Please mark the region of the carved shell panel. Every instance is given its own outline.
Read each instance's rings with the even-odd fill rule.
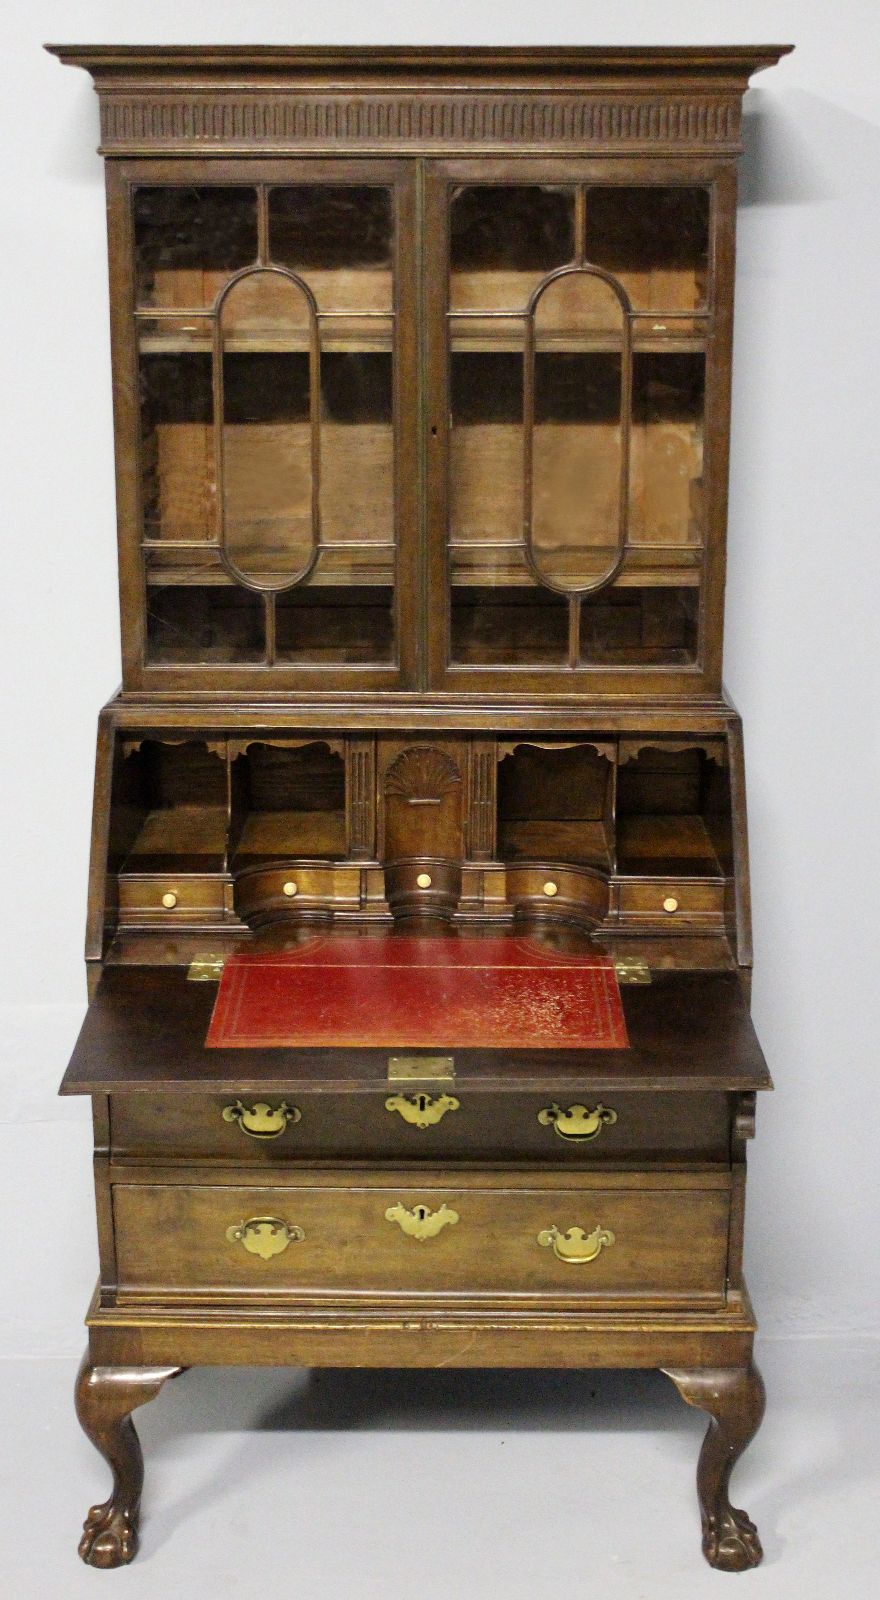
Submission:
[[[411,747],[401,753],[389,767],[385,776],[385,792],[402,796],[407,799],[438,799],[460,787],[461,774],[457,765],[446,753],[433,747]]]

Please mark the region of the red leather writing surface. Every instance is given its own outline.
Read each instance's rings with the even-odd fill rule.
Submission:
[[[459,938],[399,935],[362,937],[326,932],[293,949],[277,953],[244,952],[226,962],[206,1041],[208,1047],[512,1048],[517,1049],[626,1048],[628,1040],[614,964],[600,954],[566,955],[524,937]]]

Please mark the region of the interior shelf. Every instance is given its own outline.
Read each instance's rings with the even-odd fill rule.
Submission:
[[[320,323],[321,353],[390,353],[393,348],[393,325],[390,317],[373,324],[362,319],[333,319],[332,324]],[[525,328],[498,328],[493,319],[474,316],[467,327],[458,327],[454,315],[449,348],[456,353],[510,352],[522,354]],[[173,326],[166,328],[158,325],[140,329],[138,344],[142,355],[210,355],[213,348],[213,332],[209,323],[204,329],[188,330]],[[225,354],[304,353],[309,349],[307,340],[280,330],[262,329],[224,337]],[[536,341],[537,352],[594,353],[619,353],[622,341],[597,334],[593,336],[562,329],[542,333]],[[703,332],[667,332],[633,333],[632,353],[703,353],[707,348],[707,335]]]
[[[393,318],[389,315],[375,318],[341,317],[319,321],[321,353],[391,353],[394,341]],[[175,312],[167,319],[154,319],[140,327],[138,342],[141,353],[147,355],[177,354],[182,355],[211,354],[213,347],[213,328],[210,319],[205,318],[205,326],[191,329],[177,325],[177,319],[184,320],[187,312]],[[224,353],[228,355],[271,353],[277,354],[304,353],[310,348],[307,338],[281,329],[257,328],[223,337]]]
[[[183,560],[175,559],[175,551],[165,551],[155,544],[150,546],[146,580],[149,588],[219,586],[235,586],[236,581],[222,564],[216,547],[204,546],[204,555],[191,548]],[[394,582],[394,551],[389,549],[384,559],[377,553],[372,559],[367,551],[361,560],[360,553],[324,547],[308,579],[308,587],[332,587],[343,586],[390,589]],[[277,589],[289,583],[289,573],[277,572],[268,564],[262,568],[251,562],[248,569],[266,588]]]
[[[617,824],[617,870],[623,876],[724,877],[724,871],[704,818],[699,815],[619,816]]]
[[[612,867],[612,853],[606,827],[602,821],[553,819],[511,821],[504,824],[500,841],[500,853],[506,862],[540,861],[594,865],[609,872]]]
[[[215,872],[224,870],[228,819],[226,805],[211,806],[185,805],[150,810],[121,867],[122,873]]]
[[[521,550],[481,549],[480,544],[460,542],[450,550],[452,568],[450,580],[453,587],[487,588],[502,587],[535,588],[535,580]],[[623,567],[614,580],[616,587],[699,587],[701,546],[664,547],[658,550],[647,545],[629,549]],[[554,565],[555,573],[566,572],[562,559],[565,553],[556,551]],[[595,558],[596,546],[590,546],[590,555]],[[609,548],[609,566],[615,553]],[[573,558],[568,564],[569,569],[576,566]],[[572,557],[581,556],[580,552],[572,552]]]
[[[275,861],[296,858],[339,859],[346,855],[346,827],[344,810],[329,812],[286,811],[254,812],[246,818],[234,852],[232,864],[233,870]]]

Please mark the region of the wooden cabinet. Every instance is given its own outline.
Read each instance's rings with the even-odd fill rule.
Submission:
[[[99,94],[108,201],[123,680],[99,721],[87,942],[91,1006],[62,1088],[93,1097],[100,1274],[77,1393],[80,1419],[115,1471],[112,1498],[89,1514],[79,1553],[95,1566],[116,1566],[135,1555],[142,1467],[129,1413],[189,1363],[657,1366],[713,1419],[698,1472],[706,1557],[736,1570],[761,1559],[756,1529],[727,1499],[728,1471],[759,1423],[764,1393],[751,1359],[755,1323],[742,1277],[746,1144],[768,1075],[747,1011],[751,945],[742,727],[721,686],[737,153],[743,90],[783,47],[499,51],[67,47],[53,53],[92,72]],[[395,1011],[388,986],[351,1018],[347,1040],[206,1041],[223,965],[314,950],[316,1010],[350,936],[442,968],[451,1016],[459,982],[442,951],[520,951],[553,967],[598,965],[622,1000],[620,1032],[589,1048],[556,1047],[550,979],[507,1044],[508,1010],[471,1010],[466,1048]]]

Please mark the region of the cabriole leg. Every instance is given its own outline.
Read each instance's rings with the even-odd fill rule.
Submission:
[[[763,1553],[757,1530],[745,1513],[731,1506],[728,1493],[731,1471],[759,1428],[764,1413],[765,1395],[763,1380],[754,1364],[741,1368],[680,1370],[664,1368],[687,1403],[707,1412],[711,1418],[698,1463],[697,1484],[703,1527],[703,1552],[710,1565],[724,1571],[741,1571],[759,1565]]]
[[[177,1367],[125,1367],[93,1366],[87,1349],[79,1370],[75,1393],[77,1415],[82,1428],[112,1469],[113,1483],[109,1499],[89,1509],[79,1547],[79,1555],[88,1564],[102,1568],[116,1567],[131,1561],[138,1549],[138,1523],[144,1472],[142,1450],[130,1415],[133,1410],[156,1396],[165,1381],[185,1369]]]

